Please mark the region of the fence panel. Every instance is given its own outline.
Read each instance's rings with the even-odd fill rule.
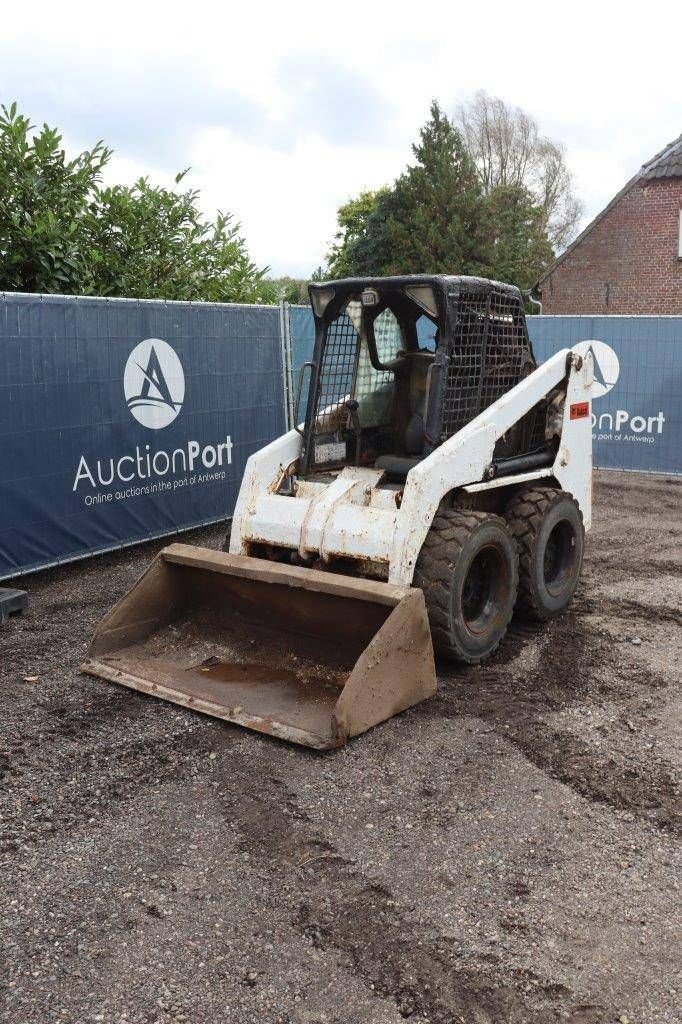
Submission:
[[[313,355],[314,325],[310,307],[266,307],[0,294],[0,578],[225,518],[232,513],[247,456],[287,428],[291,418],[290,383],[295,392],[301,365]],[[682,317],[531,317],[527,323],[539,362],[561,348],[591,340],[595,366],[593,416],[595,464],[600,467],[677,474],[682,472]],[[307,398],[307,384],[301,399],[301,415]]]
[[[595,376],[592,399],[593,446],[595,466],[603,468],[674,474],[682,473],[682,317],[606,316],[541,316],[528,317],[529,331],[538,361],[543,361],[559,349],[590,341],[594,360]]]
[[[0,578],[225,518],[232,513],[247,457],[284,430],[280,320],[278,308],[52,296],[0,294]]]
[[[293,384],[293,401],[295,401],[299,383],[300,370],[304,363],[313,358],[315,338],[315,329],[311,306],[288,306],[289,320],[290,352],[291,371]],[[307,401],[310,376],[309,371],[304,377],[299,406],[299,420],[303,421]]]

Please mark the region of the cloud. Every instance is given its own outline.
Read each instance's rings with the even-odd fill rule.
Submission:
[[[614,18],[610,6],[575,0],[569,12],[534,0],[525,7],[523,20],[509,20],[508,4],[493,0],[484,8],[428,0],[418,8],[399,0],[377,4],[345,0],[342,14],[316,0],[299,0],[294,6],[266,0],[257,4],[219,5],[207,0],[167,0],[163,8],[137,0],[118,0],[113,8],[76,0],[63,4],[34,0],[30,16],[5,20],[0,41],[0,102],[17,99],[28,116],[60,127],[70,150],[88,147],[101,138],[117,151],[106,179],[128,181],[139,173],[166,184],[176,170],[192,165],[188,186],[199,189],[208,215],[219,207],[236,213],[255,260],[282,272],[309,273],[321,260],[335,231],[335,208],[358,191],[392,181],[412,158],[410,148],[435,96],[448,111],[479,87],[525,109],[537,119],[541,132],[563,142],[590,220],[646,159],[681,132],[679,101],[679,14],[658,18]]]
[[[335,231],[335,212],[339,204],[351,195],[358,182],[364,187],[377,187],[390,178],[393,167],[399,165],[402,158],[392,148],[361,143],[343,146],[311,136],[301,138],[291,150],[269,150],[250,140],[241,140],[220,129],[213,129],[198,140],[193,151],[190,184],[202,186],[204,203],[209,207],[222,206],[234,211],[240,220],[251,251],[259,262],[269,264],[276,274],[309,275],[322,260]],[[219,176],[214,172],[217,165],[221,168]]]
[[[326,140],[342,145],[375,142],[387,138],[395,108],[366,75],[332,60],[319,53],[290,53],[279,62],[277,79],[295,115],[289,122],[295,135],[307,130]]]
[[[57,126],[75,144],[87,148],[102,138],[122,156],[144,161],[168,170],[177,170],[186,165],[194,138],[207,129],[219,125],[242,137],[272,137],[267,127],[268,114],[261,104],[236,90],[215,82],[207,71],[191,63],[182,64],[153,55],[143,63],[110,62],[108,66],[81,53],[66,61],[61,53],[48,50],[33,56],[41,71],[39,76],[34,73],[35,64],[22,60],[17,52],[4,56],[0,70],[0,100],[7,105],[16,99],[21,110],[38,122]]]
[[[30,65],[16,51],[4,54],[0,71],[0,100],[7,104],[16,98],[22,111],[60,128],[67,136],[86,148],[101,138],[124,158],[143,159],[166,169],[177,169],[186,163],[193,141],[207,130],[220,127],[238,139],[252,141],[277,150],[292,150],[300,139],[310,134],[345,146],[387,137],[393,107],[363,74],[315,54],[304,52],[286,55],[273,73],[280,104],[253,98],[221,80],[191,57],[181,59],[152,54],[143,61],[102,60],[102,56],[79,51],[66,61],[62,52],[48,48],[35,51]],[[34,74],[36,63],[41,69],[40,77]]]

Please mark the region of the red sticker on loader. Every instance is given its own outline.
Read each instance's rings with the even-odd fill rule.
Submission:
[[[570,409],[570,419],[572,420],[586,418],[588,417],[590,413],[589,402],[571,404]]]

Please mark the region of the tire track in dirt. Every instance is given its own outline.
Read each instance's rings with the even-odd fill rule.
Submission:
[[[635,764],[626,751],[611,746],[606,758],[578,736],[560,730],[544,719],[566,707],[632,697],[636,686],[660,689],[668,684],[650,672],[631,672],[627,686],[619,675],[611,641],[588,627],[583,616],[595,608],[595,602],[581,600],[561,618],[544,625],[515,621],[497,656],[482,670],[468,669],[442,680],[440,697],[429,706],[417,709],[415,713],[456,717],[471,715],[486,720],[534,765],[589,800],[621,811],[628,811],[655,827],[677,831],[681,824],[679,786],[672,767],[654,756],[640,753]],[[536,663],[527,661],[529,642],[536,650]],[[605,682],[609,674],[617,683]]]
[[[661,575],[680,575],[680,561],[666,557],[658,558],[649,557],[645,560],[635,561],[629,561],[626,567],[622,568],[618,574],[629,580],[635,574],[641,580],[650,580],[655,579]],[[595,568],[613,575],[614,568],[612,552],[600,556],[592,554],[590,558],[590,570],[591,578],[598,582],[598,579]],[[669,546],[659,548],[661,554],[667,556],[669,552]],[[659,552],[654,550],[653,555]]]
[[[682,626],[682,614],[674,609],[661,606],[657,607],[628,598],[604,598],[602,603],[611,613],[613,617],[632,622],[633,617],[644,622],[652,623],[664,622]]]
[[[231,750],[227,766],[230,781],[217,789],[225,817],[240,830],[244,852],[271,871],[293,879],[298,905],[292,908],[292,922],[317,949],[331,949],[349,956],[353,969],[377,995],[392,1000],[402,1017],[421,1016],[433,1024],[452,1024],[461,1020],[478,1024],[548,1024],[552,1020],[570,1021],[574,1024],[597,1024],[607,1019],[603,1007],[575,1005],[569,989],[528,972],[507,972],[498,955],[481,955],[475,968],[462,965],[452,939],[439,934],[434,927],[418,925],[408,919],[408,908],[387,887],[367,878],[311,825],[284,784],[275,776],[261,779],[257,793],[253,791],[252,769],[246,756]],[[532,987],[532,995],[522,995],[521,988]]]
[[[682,824],[679,808],[679,795],[676,783],[670,772],[663,766],[652,765],[645,775],[642,764],[635,767],[618,763],[613,757],[606,761],[595,754],[586,743],[536,722],[529,723],[511,724],[505,735],[529,760],[551,777],[569,786],[586,799],[617,810],[628,811],[650,824],[660,828],[678,832]]]

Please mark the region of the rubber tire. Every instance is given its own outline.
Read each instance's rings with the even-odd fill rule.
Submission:
[[[584,529],[581,512],[576,501],[569,493],[549,487],[532,487],[517,494],[509,503],[505,511],[505,516],[519,549],[519,593],[517,609],[521,614],[537,621],[545,621],[563,611],[573,598],[580,574],[584,550]],[[564,584],[552,594],[545,581],[544,561],[547,542],[555,527],[562,522],[569,533],[573,559]]]
[[[421,588],[424,592],[435,652],[444,658],[466,664],[476,664],[487,658],[498,646],[506,631],[513,612],[518,590],[518,551],[508,527],[501,517],[476,510],[456,511],[440,511],[435,517],[416,563],[413,585]],[[462,609],[462,590],[475,556],[485,548],[493,546],[503,570],[498,578],[500,591],[494,597],[501,609],[487,631],[478,635],[469,629]]]

